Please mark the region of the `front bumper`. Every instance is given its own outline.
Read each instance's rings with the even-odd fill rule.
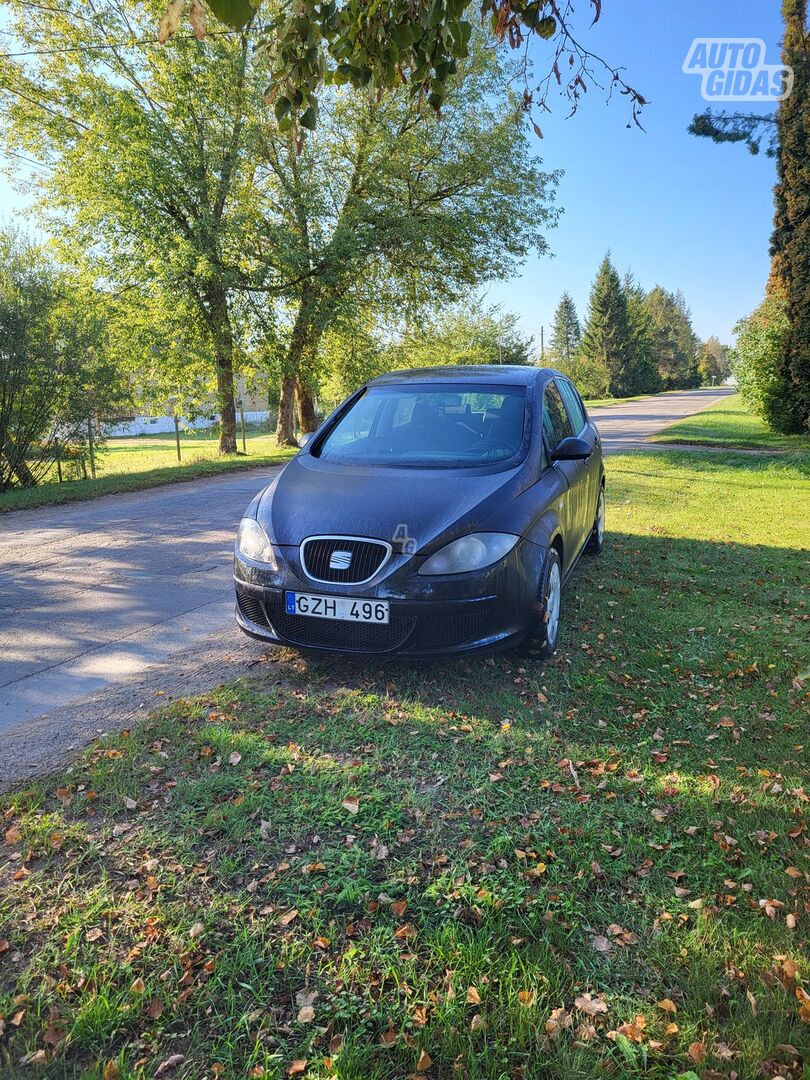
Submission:
[[[364,586],[315,583],[304,575],[295,551],[283,548],[277,571],[235,558],[236,620],[242,631],[257,639],[300,648],[359,654],[396,654],[411,657],[436,657],[507,648],[522,641],[531,627],[544,550],[523,539],[507,557],[494,566],[478,572],[433,578],[417,576],[413,558],[397,557],[382,576]],[[366,624],[286,614],[283,596],[286,590],[389,601],[390,624]]]

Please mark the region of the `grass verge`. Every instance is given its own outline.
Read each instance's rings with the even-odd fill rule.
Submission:
[[[806,669],[808,459],[669,453],[619,455],[609,460],[609,537],[604,557],[583,561],[566,593],[563,647],[551,663],[511,655],[439,664],[353,663],[270,652],[257,677],[167,706],[136,729],[97,741],[75,767],[4,798],[5,845],[0,845],[0,1070],[5,1078],[46,1071],[49,1077],[338,1077],[349,1080],[637,1077],[801,1077],[809,1011],[805,883]]]
[[[810,451],[810,437],[797,435],[781,435],[770,430],[763,421],[748,411],[738,393],[729,398],[670,426],[649,439],[654,442],[688,444],[737,449],[781,450]]]
[[[101,473],[96,480],[79,480],[45,484],[32,488],[11,490],[0,494],[0,514],[8,511],[87,500],[107,495],[133,491],[250,468],[256,468],[282,464],[289,460],[296,450],[275,447],[275,439],[260,440],[268,444],[266,449],[251,445],[247,455],[200,457],[185,464],[174,464],[136,470],[127,469],[119,472]]]

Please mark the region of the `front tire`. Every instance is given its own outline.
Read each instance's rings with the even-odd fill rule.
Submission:
[[[560,628],[562,589],[562,577],[561,562],[557,550],[553,547],[548,549],[541,576],[538,591],[539,619],[537,627],[536,638],[540,646],[541,656],[551,656],[557,649]]]
[[[604,486],[600,486],[600,490],[595,518],[590,538],[587,545],[586,550],[589,554],[597,555],[601,553],[604,547],[605,523],[605,491]]]

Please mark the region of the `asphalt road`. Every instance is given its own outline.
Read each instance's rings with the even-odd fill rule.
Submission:
[[[56,507],[0,515],[0,785],[54,762],[99,731],[127,726],[140,711],[153,707],[161,698],[192,694],[244,672],[257,663],[273,662],[274,652],[236,631],[232,617],[231,554],[234,534],[244,506],[278,469],[244,472]],[[670,394],[593,411],[607,453],[642,445],[645,437],[729,394],[726,389]]]

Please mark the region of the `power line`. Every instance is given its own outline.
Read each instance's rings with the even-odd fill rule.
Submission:
[[[57,55],[94,52],[122,48],[134,48],[146,45],[165,44],[160,42],[156,36],[151,38],[133,39],[96,45],[78,45],[62,48],[32,50],[16,52],[0,53],[0,59],[15,59],[38,56]],[[264,30],[264,27],[251,27],[243,30],[226,29],[207,32],[206,37],[225,36],[248,33],[254,30]],[[196,38],[195,33],[173,35],[175,39],[191,40]]]

